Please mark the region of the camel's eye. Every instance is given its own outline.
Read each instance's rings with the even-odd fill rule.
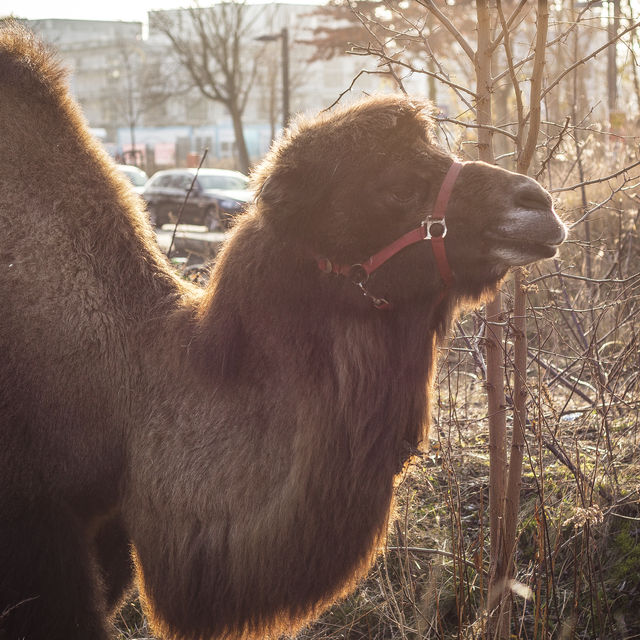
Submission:
[[[396,187],[387,191],[387,196],[390,202],[400,205],[405,205],[410,203],[414,201],[416,196],[415,191],[411,187],[407,186],[401,187]]]
[[[397,208],[407,208],[425,197],[427,189],[426,181],[417,173],[403,165],[399,168],[394,166],[389,169],[371,177],[371,186],[379,195],[380,201],[387,206]]]

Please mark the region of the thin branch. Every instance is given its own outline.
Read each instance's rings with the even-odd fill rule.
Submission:
[[[456,326],[460,335],[469,349],[477,366],[481,372],[482,379],[486,381],[487,374],[485,361],[478,346],[477,336],[474,341],[465,333],[460,321],[456,321]]]
[[[570,390],[592,406],[595,406],[596,401],[591,399],[588,395],[577,388],[577,385],[580,381],[574,378],[567,379],[566,372],[569,367],[563,371],[558,370],[555,366],[545,361],[530,350],[527,351],[530,358],[554,376],[554,379],[548,384],[550,385],[557,381],[558,382]]]
[[[560,277],[598,284],[627,284],[640,278],[640,273],[634,274],[626,278],[620,279],[613,279],[609,278],[603,279],[590,278],[583,276],[557,271],[558,272],[548,273],[527,281],[527,286],[554,277]]]
[[[478,572],[480,572],[477,566],[471,562],[463,559],[453,553],[437,549],[424,548],[420,547],[392,546],[387,546],[385,550],[392,551],[399,551],[417,553],[424,553],[434,555],[439,555],[446,558],[461,561],[467,566]]]
[[[498,1],[497,6],[500,16],[502,30],[493,41],[492,46],[494,50],[498,47],[503,38],[509,34],[512,26],[518,17],[523,8],[529,4],[528,0],[520,0],[519,4],[513,11],[508,20],[505,21],[500,1]]]
[[[174,227],[169,248],[167,252],[167,256],[170,260],[174,245],[178,226],[180,225],[185,207],[194,187],[200,171],[208,153],[208,148],[205,147],[202,154],[200,161],[180,208]]]
[[[571,32],[578,28],[584,14],[588,11],[592,3],[588,3],[580,12],[569,28],[552,40],[548,41],[546,44],[547,50],[559,42],[565,40]],[[518,69],[535,58],[536,52],[533,53],[514,64],[515,69]],[[508,68],[493,79],[497,83],[509,74]]]
[[[467,128],[476,129],[487,130],[497,134],[503,135],[515,141],[517,136],[501,128],[490,125],[467,122],[452,118],[444,117],[437,117],[438,121],[446,122]]]
[[[541,100],[556,87],[562,80],[566,76],[579,66],[586,63],[590,59],[595,57],[600,53],[619,40],[628,33],[634,30],[640,26],[640,21],[638,21],[609,40],[603,45],[588,55],[582,58],[570,66],[557,76],[544,90],[541,95]]]
[[[640,165],[640,160],[628,165],[614,173],[604,177],[582,182],[568,187],[558,188],[549,190],[552,193],[556,193],[574,190],[578,188],[608,181],[617,177]]]
[[[438,73],[431,72],[423,68],[419,69],[408,63],[400,59],[390,57],[381,49],[374,48],[371,44],[367,44],[367,46],[350,43],[351,48],[348,54],[359,56],[372,56],[380,58],[385,63],[401,66],[415,73],[420,73],[434,78],[450,87],[458,92],[465,93],[476,99],[476,94],[468,88],[461,85],[457,84]]]
[[[451,22],[447,17],[435,4],[432,0],[417,0],[417,2],[423,6],[439,19],[440,22],[455,39],[468,57],[472,63],[475,61],[475,53],[462,34]]]
[[[371,70],[363,69],[353,78],[349,86],[343,91],[339,95],[333,103],[321,111],[324,113],[329,111],[340,102],[343,97],[353,89],[353,87],[359,78],[363,75],[389,75],[389,71],[385,71]]]
[[[551,149],[541,164],[540,170],[536,173],[535,178],[538,179],[542,174],[545,170],[548,164],[554,156],[557,150],[562,142],[564,134],[567,132],[570,121],[570,116],[567,116],[565,120],[564,125],[558,136],[557,142],[555,144]]]
[[[519,158],[522,152],[521,139],[521,129],[524,124],[524,111],[520,86],[513,64],[513,57],[510,39],[510,31],[503,12],[501,0],[497,0],[497,8],[503,31],[504,45],[505,52],[515,96],[517,109],[518,129],[518,133],[514,138],[516,149],[516,157]]]
[[[522,154],[518,159],[518,169],[522,172],[527,171],[535,153],[540,125],[541,115],[541,107],[543,95],[542,89],[543,73],[545,62],[546,43],[548,30],[549,14],[547,0],[539,0],[538,4],[535,54],[531,81],[529,115],[529,130]]]

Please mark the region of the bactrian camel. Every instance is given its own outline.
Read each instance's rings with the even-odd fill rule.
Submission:
[[[532,179],[480,162],[459,163],[435,144],[431,109],[424,101],[400,96],[379,96],[309,119],[299,118],[254,172],[255,201],[238,221],[216,263],[206,291],[179,279],[157,248],[143,206],[91,136],[54,57],[19,26],[9,23],[0,31],[0,355],[0,638],[51,640],[104,640],[110,636],[110,619],[135,579],[156,632],[165,638],[270,637],[295,630],[349,590],[366,571],[385,537],[395,478],[426,436],[435,348],[459,306],[491,293],[510,267],[552,256],[567,234],[546,191]]]

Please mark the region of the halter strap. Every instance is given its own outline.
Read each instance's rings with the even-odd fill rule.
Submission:
[[[454,185],[463,166],[463,163],[454,161],[450,167],[441,186],[434,208],[432,215],[433,219],[444,221],[446,211],[450,197],[451,197]],[[447,258],[444,242],[446,232],[439,236],[432,237],[431,242],[432,248],[440,274],[446,288],[451,287],[454,280],[452,271]]]
[[[370,275],[392,257],[410,245],[426,240],[430,241],[438,269],[445,288],[440,295],[440,301],[454,282],[453,274],[447,258],[444,241],[447,231],[445,217],[447,206],[453,190],[454,185],[464,164],[454,161],[451,165],[440,188],[433,211],[422,223],[419,227],[408,232],[361,263],[346,265],[333,264],[328,258],[317,258],[316,262],[320,270],[326,273],[331,273],[347,277],[362,289],[365,294],[370,297],[377,308],[385,309],[391,307],[386,300],[375,298],[363,287]]]

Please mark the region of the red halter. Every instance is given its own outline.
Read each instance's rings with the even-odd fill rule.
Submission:
[[[335,264],[325,258],[317,258],[317,264],[321,271],[341,275],[350,279],[371,299],[375,307],[381,309],[389,309],[391,305],[384,299],[375,297],[366,290],[364,286],[370,275],[389,259],[408,246],[426,240],[430,240],[437,266],[445,287],[441,293],[439,301],[443,298],[447,290],[453,284],[454,278],[446,254],[444,241],[447,231],[445,216],[447,207],[455,182],[464,163],[454,161],[447,172],[439,191],[433,211],[421,224],[418,228],[408,232],[363,262],[348,266]]]

